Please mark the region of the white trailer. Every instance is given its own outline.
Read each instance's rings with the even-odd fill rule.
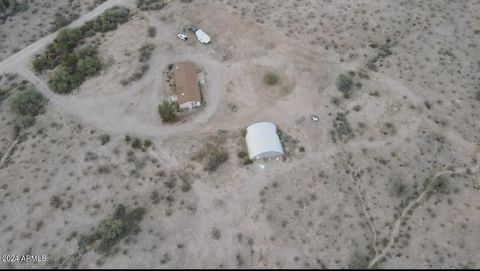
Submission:
[[[211,39],[203,30],[199,29],[195,31],[195,34],[197,38],[201,43],[205,44],[209,44],[211,41]]]

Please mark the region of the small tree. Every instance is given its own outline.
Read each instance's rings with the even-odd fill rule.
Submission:
[[[110,219],[103,221],[100,225],[98,231],[99,236],[103,242],[109,242],[115,239],[123,232],[125,228],[123,222],[119,219]]]
[[[33,88],[28,89],[19,93],[12,99],[10,104],[13,111],[18,114],[24,116],[30,116],[34,117],[41,113],[44,109],[47,99],[39,92]]]
[[[135,138],[132,143],[132,147],[138,149],[142,148],[142,143],[140,139],[136,138]]]
[[[264,76],[263,80],[265,84],[272,86],[277,84],[279,80],[279,76],[276,73],[272,72],[267,72]]]
[[[352,93],[353,84],[353,80],[351,76],[348,74],[341,74],[338,76],[337,83],[337,87],[343,94],[344,98],[350,98]]]
[[[69,70],[68,69],[64,67],[60,67],[53,75],[51,79],[49,81],[49,85],[52,89],[55,92],[59,94],[69,94],[77,85],[77,78],[71,74]]]
[[[434,181],[433,187],[434,191],[435,191],[441,194],[447,194],[449,191],[450,185],[449,178],[445,176],[438,176]]]
[[[226,151],[215,148],[214,148],[210,151],[209,156],[207,162],[204,168],[205,171],[212,172],[216,170],[221,164],[225,163],[228,159],[228,154]]]
[[[172,102],[164,101],[163,103],[159,105],[158,110],[163,122],[175,122],[177,119],[176,113],[177,109],[177,107],[176,103]]]

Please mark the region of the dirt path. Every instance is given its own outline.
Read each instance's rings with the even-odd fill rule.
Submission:
[[[12,55],[0,63],[0,74],[16,69],[19,65],[21,66],[28,62],[31,57],[40,50],[41,50],[54,40],[58,33],[57,31],[38,40],[17,53]],[[91,11],[85,14],[75,21],[70,24],[71,27],[79,26],[103,13],[107,9],[123,3],[127,0],[108,0]]]
[[[43,95],[48,98],[53,108],[76,118],[82,122],[102,129],[111,133],[124,134],[133,134],[146,137],[171,136],[183,132],[197,130],[203,127],[210,118],[217,111],[220,104],[220,95],[222,66],[208,54],[195,51],[164,55],[153,59],[155,67],[166,67],[168,64],[187,60],[203,64],[207,86],[204,96],[207,106],[193,118],[189,121],[167,126],[163,125],[156,114],[145,114],[145,111],[151,108],[150,112],[156,112],[156,108],[160,102],[158,98],[158,89],[153,87],[141,96],[135,88],[118,94],[92,97],[83,97],[76,95],[63,96],[53,93],[45,82],[29,69],[31,56],[52,42],[57,33],[53,33],[45,37],[0,63],[0,72],[15,72],[32,82]],[[107,8],[124,2],[124,0],[109,0],[70,25],[78,26],[100,14]],[[158,19],[153,22],[159,31],[158,36],[162,38],[162,42],[167,42],[173,32]],[[132,113],[127,111],[131,101],[142,99],[142,104],[135,107],[136,112]],[[155,85],[165,84],[160,77]],[[201,48],[205,52],[206,48]]]
[[[448,174],[463,174],[469,172],[473,174],[477,173],[480,167],[480,152],[477,152],[476,158],[477,164],[470,168],[462,168],[451,170],[445,170],[437,172],[432,178],[432,180],[422,193],[419,194],[418,197],[413,200],[400,212],[400,216],[393,222],[393,227],[390,233],[390,237],[386,246],[380,253],[376,253],[375,257],[369,262],[368,267],[372,268],[385,257],[390,250],[394,244],[396,239],[400,233],[402,223],[406,218],[408,214],[414,207],[419,205],[423,200],[427,193],[431,191],[432,187],[441,175],[442,176]]]

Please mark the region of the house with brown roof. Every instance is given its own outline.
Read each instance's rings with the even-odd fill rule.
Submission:
[[[201,94],[198,80],[197,79],[197,73],[196,68],[194,64],[190,62],[184,62],[180,63],[177,63],[174,68],[174,74],[176,89],[177,102],[181,110],[182,109],[190,109],[202,106],[201,105]]]

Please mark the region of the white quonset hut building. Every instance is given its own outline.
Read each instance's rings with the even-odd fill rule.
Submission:
[[[246,140],[249,156],[249,158],[253,160],[256,159],[275,158],[284,154],[282,145],[279,137],[277,133],[277,128],[275,124],[268,122],[260,122],[254,124],[247,127]]]

